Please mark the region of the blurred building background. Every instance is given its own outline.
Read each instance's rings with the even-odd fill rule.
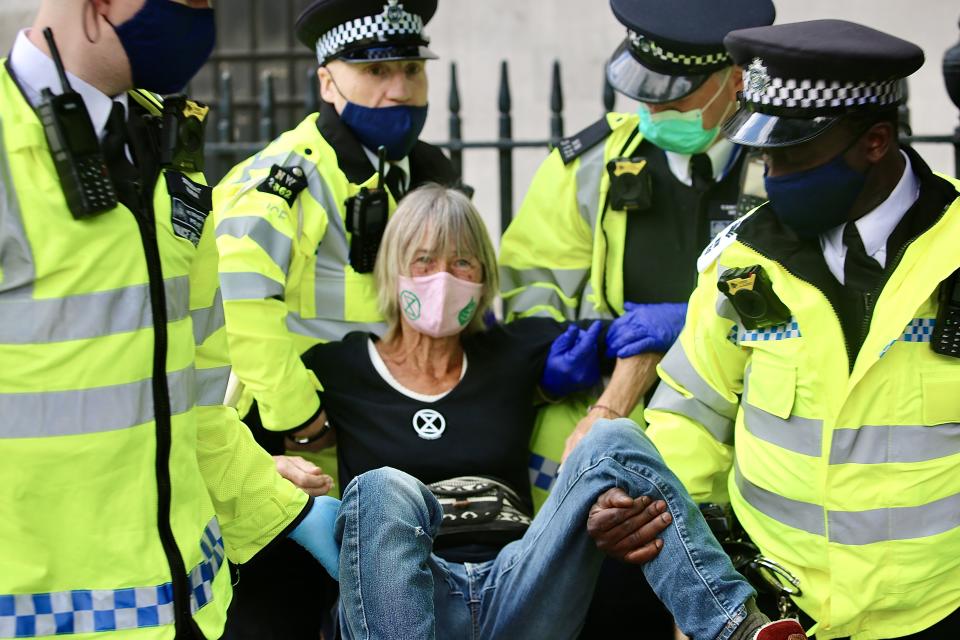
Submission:
[[[423,139],[436,142],[448,140],[449,63],[458,64],[463,139],[493,141],[498,133],[498,94],[501,60],[508,60],[514,137],[519,140],[546,140],[550,133],[550,94],[552,61],[560,61],[564,106],[564,134],[569,135],[597,120],[603,113],[602,93],[603,63],[626,33],[614,19],[605,0],[441,0],[438,12],[426,30],[440,59],[429,63],[431,109]],[[303,102],[313,63],[310,53],[295,42],[290,28],[297,13],[309,0],[227,0],[220,2],[217,61],[204,70],[191,87],[193,94],[217,104],[216,79],[224,69],[232,74],[235,114],[231,129],[237,140],[256,140],[262,127],[258,98],[263,73],[268,71],[274,76],[278,132],[290,126],[303,116]],[[910,79],[910,117],[915,134],[948,134],[958,125],[958,112],[945,93],[941,71],[942,53],[960,39],[960,4],[955,0],[843,0],[776,0],[779,22],[831,17],[858,21],[920,44],[927,54],[926,65]],[[475,200],[486,218],[495,239],[499,236],[499,188],[496,150],[465,150],[462,164],[465,181],[476,188]],[[38,0],[1,0],[0,5],[0,48],[8,50],[18,29],[27,25]],[[548,151],[543,147],[514,150],[513,206],[518,207],[531,176]],[[918,149],[936,170],[953,173],[953,150],[947,145],[918,145]],[[634,104],[618,94],[615,109],[633,111]]]

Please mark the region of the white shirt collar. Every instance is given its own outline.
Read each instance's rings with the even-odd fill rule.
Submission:
[[[393,162],[387,162],[388,167],[385,167],[385,171],[389,171],[389,166],[394,165],[403,170],[404,182],[404,187],[408,189],[410,182],[409,157],[405,157],[400,160]],[[375,170],[378,166],[379,160],[376,154],[372,151],[365,147],[363,149]]]
[[[900,152],[905,162],[903,173],[895,187],[887,198],[870,212],[855,221],[859,233],[863,242],[866,253],[884,267],[886,266],[886,244],[890,235],[919,196],[919,182],[913,171],[909,157],[901,150]],[[846,222],[828,231],[820,236],[821,247],[828,266],[839,282],[843,283],[844,265],[846,250],[842,237]]]
[[[725,138],[721,138],[712,145],[705,153],[710,158],[714,178],[717,182],[725,175],[734,153],[738,150],[738,146]],[[684,154],[665,150],[669,168],[676,178],[685,185],[692,186],[692,179],[690,173],[690,161],[692,157],[690,154]]]
[[[60,81],[53,61],[29,40],[27,28],[18,33],[9,57],[10,65],[32,106],[36,107],[41,102],[41,91],[48,87],[56,95],[62,93]],[[80,94],[85,103],[96,133],[101,139],[112,108],[112,99],[90,84],[71,73],[66,73],[73,89]],[[123,93],[115,99],[127,108],[127,94]]]

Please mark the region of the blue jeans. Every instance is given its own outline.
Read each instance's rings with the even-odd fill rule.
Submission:
[[[666,501],[674,521],[661,535],[665,544],[657,557],[643,567],[648,582],[676,619],[678,626],[694,640],[726,640],[746,617],[745,603],[756,593],[737,572],[713,536],[695,504],[648,439],[632,421],[598,421],[562,466],[555,488],[522,539],[506,545],[494,560],[477,564],[448,562],[432,554],[433,540],[442,520],[442,510],[433,495],[416,479],[395,469],[383,468],[358,476],[346,488],[335,531],[341,546],[340,566],[341,626],[347,639],[548,639],[575,638],[582,626],[603,558],[585,529],[589,510],[600,494],[616,485],[634,497],[645,495]],[[624,620],[624,626],[642,632],[643,620]]]

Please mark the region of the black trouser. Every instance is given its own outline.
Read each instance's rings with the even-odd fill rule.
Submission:
[[[640,566],[606,559],[602,566],[583,630],[579,636],[580,640],[608,640],[614,638],[626,637],[624,629],[643,627],[640,636],[646,640],[672,640],[674,636],[674,625],[673,618],[649,586]]]
[[[323,629],[327,640],[333,637],[331,610],[337,598],[337,584],[311,555],[299,545],[289,540],[278,540],[245,564],[236,568],[238,580],[234,588],[234,597],[230,606],[223,640],[318,640]]]

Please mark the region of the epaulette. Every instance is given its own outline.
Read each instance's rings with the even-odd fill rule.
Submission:
[[[699,273],[705,272],[717,259],[723,251],[737,239],[737,231],[741,224],[752,215],[752,211],[729,224],[726,228],[716,235],[710,243],[703,250],[697,261],[697,268]]]
[[[613,132],[605,116],[596,122],[574,135],[560,140],[557,149],[565,165],[570,163],[578,157],[607,138]]]
[[[128,96],[136,101],[137,103],[151,114],[157,116],[161,115],[163,111],[163,101],[162,97],[158,95],[145,90],[135,89],[128,92]]]

